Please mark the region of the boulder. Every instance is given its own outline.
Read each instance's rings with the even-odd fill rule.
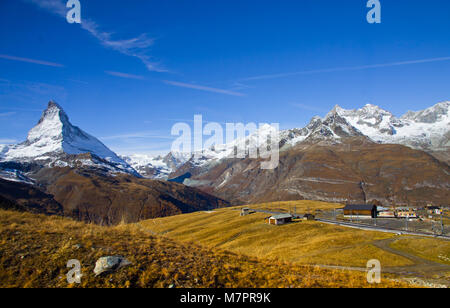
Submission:
[[[94,272],[97,276],[102,274],[103,273],[108,272],[112,272],[119,269],[123,267],[132,264],[128,260],[121,256],[105,256],[107,257],[102,257],[97,260],[95,267]]]

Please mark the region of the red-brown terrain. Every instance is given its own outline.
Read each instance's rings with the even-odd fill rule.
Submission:
[[[450,200],[449,182],[450,178],[450,168],[448,164],[437,159],[428,153],[400,145],[378,144],[354,139],[342,144],[327,145],[313,144],[302,144],[280,154],[280,165],[274,170],[260,170],[260,160],[251,159],[237,160],[226,160],[204,173],[198,174],[187,180],[190,184],[223,198],[227,198],[235,203],[307,199],[343,202],[368,202],[376,199],[386,205],[402,204],[417,205],[424,205],[428,203],[445,204]]]

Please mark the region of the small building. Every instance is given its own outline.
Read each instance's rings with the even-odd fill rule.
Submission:
[[[385,210],[381,211],[378,211],[377,216],[379,218],[396,218],[396,214],[395,211],[389,210]]]
[[[292,220],[293,216],[290,214],[282,214],[278,215],[275,215],[268,218],[268,220],[269,224],[274,225],[281,225],[286,224],[292,222]]]
[[[377,216],[377,206],[376,206],[372,204],[348,204],[343,208],[344,213],[344,217],[349,218],[362,218],[360,219],[369,218],[376,218]]]
[[[315,215],[311,214],[305,214],[302,219],[305,220],[311,221],[315,220]]]
[[[437,206],[427,206],[427,210],[429,214],[433,214],[440,215],[441,213],[441,208]]]
[[[397,210],[396,214],[397,218],[414,219],[419,218],[416,212],[410,209],[406,210],[407,209],[403,209],[401,210]]]
[[[377,210],[378,212],[387,211],[391,210],[391,208],[381,206],[377,206]]]
[[[240,216],[244,216],[255,213],[255,211],[250,209],[251,208],[242,208],[241,211]]]

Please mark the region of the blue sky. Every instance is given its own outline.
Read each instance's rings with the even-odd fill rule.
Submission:
[[[358,108],[368,103],[376,104],[399,116],[409,110],[420,110],[450,98],[450,1],[382,0],[382,24],[367,24],[366,0],[331,1],[327,0],[276,1],[226,0],[106,1],[81,0],[82,25],[70,24],[65,20],[66,0],[0,0],[0,143],[22,141],[31,127],[36,123],[49,100],[54,99],[62,105],[75,125],[96,136],[118,153],[161,153],[170,149],[171,140],[170,129],[178,121],[192,121],[194,114],[202,114],[205,121],[230,122],[257,122],[280,123],[281,128],[303,127],[314,115],[324,116],[336,103],[345,108]]]

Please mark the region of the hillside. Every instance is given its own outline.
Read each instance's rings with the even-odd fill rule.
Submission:
[[[287,201],[291,200],[308,199],[336,202],[367,202],[376,199],[387,206],[395,204],[422,205],[429,203],[439,204],[450,199],[448,176],[450,169],[449,165],[439,161],[428,153],[401,145],[384,145],[362,141],[358,139],[351,139],[342,144],[329,146],[317,144],[299,145],[287,151],[280,153],[280,164],[276,170],[260,170],[259,161],[254,159],[226,160],[203,173],[186,180],[185,184],[200,188],[210,193],[237,203],[250,203],[283,200]]]
[[[124,225],[113,227],[104,227],[72,221],[65,218],[44,216],[0,210],[0,287],[183,287],[343,287],[408,287],[406,283],[384,278],[381,285],[371,285],[366,282],[365,273],[349,272],[297,265],[285,262],[261,259],[193,244],[184,244],[167,238],[152,234],[139,225]],[[95,277],[93,271],[96,260],[102,256],[120,255],[128,259],[132,264],[113,273],[105,274]],[[69,270],[66,266],[67,260],[78,259],[82,265],[82,273],[81,284],[67,285],[66,274]]]
[[[4,180],[0,178],[0,208],[5,209],[21,211],[25,211],[33,213],[52,215],[63,215],[63,207],[58,202],[54,200],[53,196],[44,193],[35,187],[29,184]]]
[[[180,184],[139,178],[125,174],[118,174],[114,177],[100,174],[83,168],[76,169],[66,168],[56,168],[44,169],[36,173],[34,177],[44,186],[49,194],[53,195],[56,201],[63,205],[65,215],[82,221],[106,225],[113,225],[123,222],[135,222],[145,219],[168,216],[177,214],[193,212],[199,210],[208,210],[229,205],[227,202],[195,189]]]
[[[188,243],[199,243],[213,249],[222,249],[250,256],[278,260],[300,264],[357,268],[365,268],[368,260],[377,258],[381,263],[384,271],[408,276],[425,277],[450,285],[450,264],[441,257],[450,255],[450,241],[427,238],[414,238],[385,233],[348,228],[311,221],[302,221],[282,226],[272,226],[265,223],[263,219],[271,214],[257,213],[241,217],[239,207],[214,210],[213,212],[201,212],[164,218],[160,218],[141,222],[140,225],[157,234]],[[280,202],[251,205],[251,208],[283,212],[296,209],[297,213],[317,213],[322,210],[328,210],[341,207],[343,205],[313,201],[294,201],[292,202]]]

